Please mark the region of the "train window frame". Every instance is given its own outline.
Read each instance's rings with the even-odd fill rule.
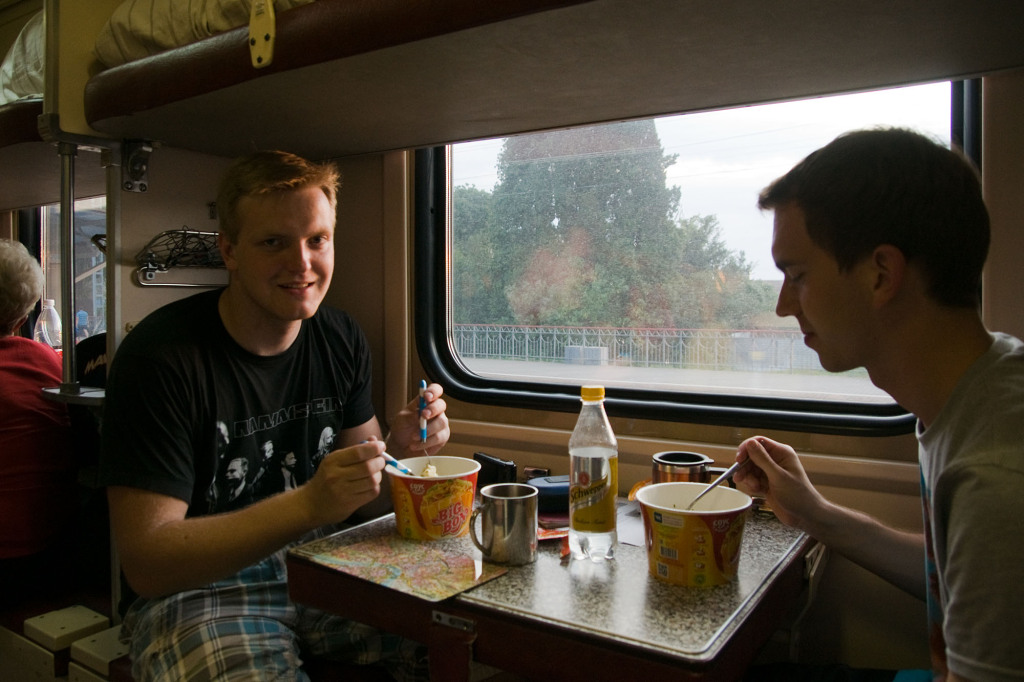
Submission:
[[[427,374],[444,385],[447,395],[467,402],[517,408],[569,412],[578,411],[578,386],[491,378],[472,373],[455,353],[451,330],[454,325],[448,282],[452,271],[449,247],[452,214],[450,183],[451,146],[417,149],[414,164],[414,306],[415,338],[420,360]],[[747,428],[776,429],[826,434],[883,437],[912,433],[917,419],[895,403],[860,403],[792,398],[657,390],[608,386],[606,404],[611,416]],[[980,81],[952,81],[951,86],[951,138],[980,167]]]
[[[65,344],[73,345],[87,337],[106,332],[108,260],[106,256],[106,196],[100,195],[93,197],[79,197],[74,200],[73,208],[75,215],[76,262],[73,268],[76,309],[74,320],[64,320],[64,273],[61,237],[60,203],[52,203],[20,209],[16,212],[19,238],[39,261],[44,275],[43,299],[52,299],[61,318]],[[39,312],[38,303],[22,330],[29,337]],[[80,325],[78,311],[86,313],[85,326]],[[86,295],[91,293],[91,301],[86,303]]]

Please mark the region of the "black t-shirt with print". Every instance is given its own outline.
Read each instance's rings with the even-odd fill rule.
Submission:
[[[125,337],[111,365],[105,394],[101,483],[139,488],[182,499],[189,504],[188,516],[199,516],[238,508],[309,480],[324,455],[333,449],[338,431],[363,424],[372,417],[370,353],[365,338],[357,324],[346,313],[323,306],[311,319],[304,321],[297,339],[285,353],[271,357],[253,356],[229,336],[218,315],[217,304],[221,290],[202,293],[167,305],[148,316]]]

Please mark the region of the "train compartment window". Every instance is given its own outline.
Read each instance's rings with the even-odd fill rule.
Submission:
[[[65,344],[73,337],[74,342],[104,332],[106,328],[106,202],[104,197],[77,199],[74,204],[75,217],[74,248],[74,280],[75,320],[62,320]],[[63,311],[61,251],[61,230],[60,205],[53,204],[37,208],[40,222],[40,257],[45,275],[44,298],[54,299],[58,311]]]
[[[847,130],[879,126],[911,127],[950,145],[954,86],[941,83],[608,124],[463,143],[417,153],[417,336],[422,360],[456,397],[481,402],[576,410],[579,384],[598,381],[608,388],[610,409],[619,414],[757,427],[798,428],[811,431],[884,435],[910,430],[913,421],[860,370],[831,375],[822,368],[815,353],[805,346],[796,321],[773,313],[782,278],[771,260],[772,215],[756,208],[757,193],[808,154]]]

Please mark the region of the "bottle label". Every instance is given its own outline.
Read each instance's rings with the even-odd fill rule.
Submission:
[[[617,456],[605,460],[601,458],[579,458],[584,466],[573,472],[570,487],[570,522],[572,529],[580,532],[603,533],[614,531],[616,527]],[[587,471],[594,465],[601,466],[607,461],[607,475],[594,479],[591,475],[599,472]]]

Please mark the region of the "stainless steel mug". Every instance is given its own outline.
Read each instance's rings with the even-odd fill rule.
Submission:
[[[709,457],[700,453],[683,451],[667,451],[653,454],[651,483],[674,482],[708,482],[712,473],[721,473],[725,471],[723,467],[712,467],[713,460]]]
[[[521,565],[533,562],[536,558],[538,517],[538,489],[530,485],[517,483],[496,483],[480,489],[481,505],[473,511],[470,521],[470,537],[487,562],[511,565]],[[481,518],[481,534],[478,538],[476,519]]]

